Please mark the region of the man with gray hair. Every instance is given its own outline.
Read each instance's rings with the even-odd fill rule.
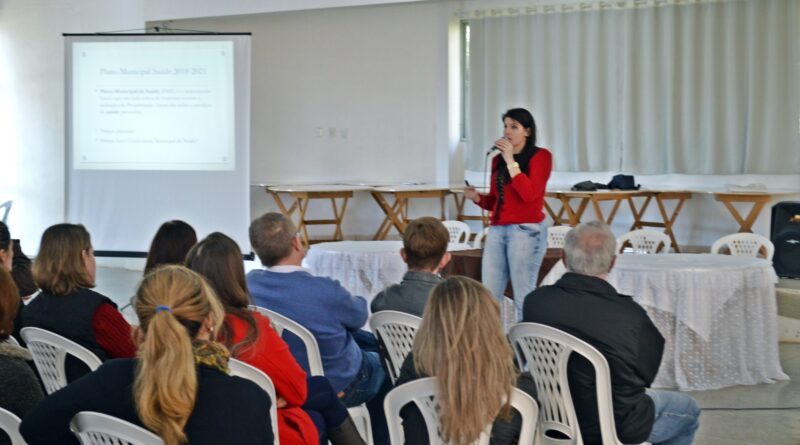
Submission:
[[[644,309],[629,296],[620,294],[605,280],[616,260],[616,239],[608,226],[598,220],[578,225],[567,234],[562,258],[569,271],[552,286],[545,286],[535,290],[526,297],[523,312],[523,321],[545,324],[573,335],[592,345],[604,355],[610,368],[615,424],[619,440],[624,443],[642,443],[680,445],[691,444],[698,425],[699,409],[696,403],[689,395],[668,391],[657,391],[649,389],[657,373],[663,352],[664,340]],[[594,369],[586,359],[573,353],[568,362],[569,385],[584,443],[601,443],[597,406]]]

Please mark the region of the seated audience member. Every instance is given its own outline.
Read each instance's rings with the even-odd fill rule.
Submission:
[[[32,357],[28,350],[6,342],[13,329],[13,320],[20,304],[20,300],[17,289],[10,273],[4,268],[0,268],[0,407],[10,411],[18,417],[23,418],[43,397],[43,392],[33,369]],[[0,431],[0,445],[10,444],[10,440],[6,434]]]
[[[443,437],[448,443],[473,443],[484,429],[490,419],[496,418],[492,430],[491,445],[518,443],[522,419],[510,406],[507,401],[515,384],[535,398],[535,385],[529,374],[518,375],[514,365],[513,352],[505,336],[501,321],[498,302],[482,284],[469,278],[456,276],[445,280],[433,289],[422,317],[422,322],[415,337],[412,350],[403,363],[396,386],[424,377],[437,377],[440,407],[440,426]],[[412,404],[401,409],[406,444],[421,445],[431,443],[422,415],[416,405]]]
[[[170,264],[183,264],[185,257],[188,252],[197,242],[197,236],[195,230],[186,222],[179,220],[172,220],[164,223],[160,226],[153,239],[149,250],[145,267],[144,272],[146,274],[156,267],[161,265]]]
[[[274,439],[269,416],[270,400],[266,393],[251,381],[228,375],[228,350],[214,339],[224,319],[224,311],[209,285],[197,274],[181,266],[164,266],[145,276],[136,294],[133,305],[141,324],[138,359],[111,360],[90,374],[45,398],[23,421],[20,431],[29,445],[78,444],[69,427],[70,420],[79,411],[97,411],[143,426],[160,436],[167,445],[189,443],[193,445],[214,444],[272,444]]]
[[[232,356],[261,370],[272,379],[276,390],[279,420],[278,431],[281,444],[325,444],[328,439],[335,445],[363,443],[344,405],[340,402],[327,379],[321,375],[306,379],[306,374],[291,354],[288,346],[270,325],[270,320],[257,312],[249,310],[250,298],[246,283],[241,251],[235,241],[222,233],[214,232],[194,246],[187,255],[186,265],[206,278],[225,309],[225,319],[220,332],[220,339],[231,352]]]
[[[698,427],[699,407],[690,396],[682,393],[649,389],[657,373],[663,352],[664,340],[644,309],[629,296],[620,294],[605,280],[615,261],[616,238],[605,223],[593,221],[578,226],[566,234],[563,258],[568,272],[552,286],[545,286],[535,290],[526,297],[523,315],[523,321],[545,324],[569,333],[591,344],[605,356],[610,369],[615,422],[618,438],[624,443],[690,444]],[[601,439],[598,421],[594,367],[585,359],[573,353],[568,364],[570,388],[584,443],[600,443]]]
[[[131,334],[131,327],[110,299],[90,289],[95,286],[96,264],[89,234],[82,225],[68,224],[57,224],[46,229],[40,243],[40,249],[33,266],[34,277],[42,292],[22,310],[22,327],[39,327],[63,336],[87,348],[103,361],[112,358],[129,358],[134,356],[136,351]],[[89,368],[73,356],[67,356],[66,363],[67,380],[71,381],[87,372]]]
[[[450,260],[450,255],[447,251],[449,240],[449,233],[443,224],[438,219],[431,217],[423,217],[411,221],[406,227],[403,237],[403,247],[400,251],[401,256],[408,266],[408,270],[405,274],[401,283],[392,285],[377,294],[371,304],[372,313],[384,310],[391,310],[404,312],[421,317],[430,292],[442,279],[438,274],[440,269],[444,267]]]
[[[377,343],[370,333],[358,330],[367,322],[368,313],[366,299],[352,295],[335,280],[325,277],[316,277],[300,265],[306,252],[294,224],[280,213],[266,213],[252,222],[249,231],[251,244],[265,268],[251,271],[247,276],[247,283],[256,304],[279,313],[299,323],[313,334],[318,344],[325,375],[346,406],[351,407],[367,402],[376,443],[382,443],[387,432],[383,413],[382,400],[390,386],[377,351]],[[301,364],[305,363],[305,349],[298,339],[291,337],[286,340],[293,354]],[[366,339],[371,339],[371,344],[367,344]],[[365,343],[359,345],[357,339]],[[367,347],[374,350],[363,350]]]

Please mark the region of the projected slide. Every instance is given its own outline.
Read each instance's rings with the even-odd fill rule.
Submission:
[[[156,41],[152,42],[75,42],[72,47],[72,140],[74,169],[113,170],[234,170],[236,166],[234,105],[234,51],[232,42],[216,41]]]

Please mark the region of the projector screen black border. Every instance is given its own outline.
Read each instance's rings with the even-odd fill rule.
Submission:
[[[95,257],[123,258],[147,258],[147,252],[133,251],[119,251],[99,250],[95,250],[94,253]],[[242,255],[243,260],[252,261],[256,258],[254,252],[250,252]]]
[[[62,37],[75,37],[98,36],[157,36],[162,37],[166,35],[196,36],[215,35],[225,36],[226,35],[241,35],[252,36],[252,32],[190,32],[168,33],[126,33],[104,32],[98,32],[96,33],[62,33]]]

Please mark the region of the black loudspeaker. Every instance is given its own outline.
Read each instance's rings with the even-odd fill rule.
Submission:
[[[779,277],[800,278],[800,202],[779,202],[772,207],[771,240],[775,247],[773,261],[774,269]]]

